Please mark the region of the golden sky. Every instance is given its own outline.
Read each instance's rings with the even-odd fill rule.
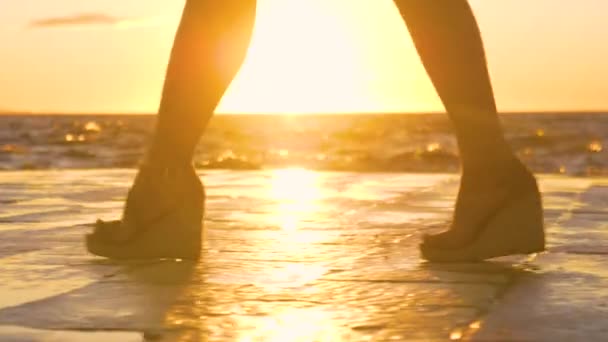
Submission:
[[[395,112],[441,111],[442,107],[420,63],[404,24],[391,0],[259,0],[257,23],[247,60],[216,111],[223,113]],[[157,108],[168,54],[184,1],[148,0],[10,0],[0,2],[0,109],[42,112],[154,112]],[[602,110],[608,107],[608,2],[604,0],[471,0],[484,37],[499,108],[504,111],[570,110]]]

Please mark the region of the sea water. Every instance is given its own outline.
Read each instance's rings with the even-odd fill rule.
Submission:
[[[460,167],[455,137],[449,119],[444,114],[412,114],[354,115],[216,115],[212,120],[196,152],[195,163],[198,168],[251,170],[256,169],[298,167],[315,170],[329,170],[363,172],[457,172]],[[151,115],[0,115],[0,169],[9,170],[32,169],[132,168],[138,165],[153,131],[156,117]],[[594,113],[501,114],[507,138],[516,152],[534,172],[576,175],[608,174],[608,161],[603,147],[608,145],[608,114]]]

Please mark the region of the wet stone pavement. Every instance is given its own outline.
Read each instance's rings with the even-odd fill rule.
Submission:
[[[224,171],[204,172],[208,195],[205,245],[202,259],[198,263],[176,260],[118,263],[86,254],[82,240],[95,218],[110,219],[119,216],[133,170],[25,171],[0,173],[0,341],[435,341],[458,340],[499,341],[602,341],[608,334],[608,187],[608,179],[540,176],[546,210],[549,252],[534,256],[516,256],[478,264],[431,264],[419,260],[417,245],[421,234],[442,229],[448,220],[459,180],[456,175],[328,173],[291,169],[246,172]]]

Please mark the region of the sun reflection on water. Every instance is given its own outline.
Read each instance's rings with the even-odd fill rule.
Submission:
[[[274,342],[297,341],[340,341],[342,340],[332,325],[332,320],[329,314],[320,308],[303,308],[299,309],[285,309],[261,320],[257,319],[255,323],[256,329],[244,334],[239,338],[239,342],[265,341]]]
[[[277,204],[275,215],[272,216],[273,224],[279,226],[283,231],[290,232],[297,231],[301,226],[302,222],[313,216],[318,207],[318,202],[321,197],[321,189],[319,183],[319,176],[316,172],[299,168],[289,168],[277,170],[273,172],[270,190],[270,196]]]

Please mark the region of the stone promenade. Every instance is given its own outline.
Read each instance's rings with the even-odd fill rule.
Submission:
[[[207,186],[207,235],[202,259],[196,263],[178,260],[119,263],[88,255],[81,240],[96,218],[111,219],[119,216],[133,170],[43,171],[0,172],[0,341],[277,341],[438,341],[461,340],[486,341],[605,341],[608,337],[608,179],[539,176],[545,203],[549,250],[541,255],[513,257],[477,264],[430,264],[419,260],[417,245],[421,234],[443,229],[449,219],[458,184],[457,175],[353,173],[328,173],[291,169],[244,172],[228,171],[205,172],[202,176]]]

